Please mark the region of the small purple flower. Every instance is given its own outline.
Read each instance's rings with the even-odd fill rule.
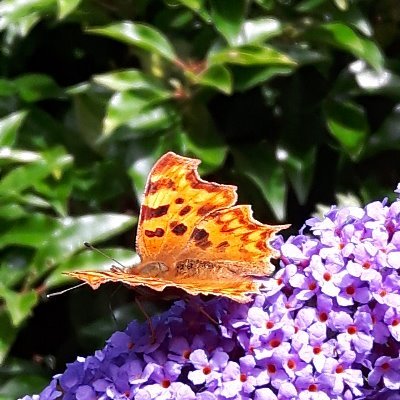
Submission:
[[[374,368],[368,376],[368,383],[372,386],[377,385],[382,378],[384,384],[387,389],[396,390],[400,390],[400,358],[394,359],[384,356],[378,358],[375,363]]]
[[[25,396],[22,400],[90,400],[94,399],[139,400],[157,399],[202,400],[278,400],[299,399],[332,400],[374,399],[397,400],[400,384],[400,199],[390,204],[385,200],[360,207],[331,208],[323,218],[313,218],[307,221],[299,235],[287,238],[277,237],[272,244],[280,256],[281,267],[273,277],[260,278],[264,291],[247,304],[239,304],[224,298],[216,298],[206,301],[194,296],[190,301],[178,301],[165,313],[151,319],[156,334],[153,342],[147,323],[132,322],[125,331],[114,333],[103,349],[86,358],[79,357],[74,363],[68,364],[64,374],[56,375],[40,396]]]

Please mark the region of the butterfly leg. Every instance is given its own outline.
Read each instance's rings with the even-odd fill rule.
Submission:
[[[202,314],[209,320],[214,324],[217,326],[219,326],[219,322],[214,319],[204,308],[202,305],[198,304],[195,305],[195,306],[200,313]],[[185,302],[189,304],[190,303],[193,301],[193,297],[190,295],[188,295],[183,298],[183,299]]]
[[[151,333],[151,344],[154,344],[156,340],[156,337],[154,327],[152,323],[151,319],[145,309],[142,302],[141,301],[137,295],[135,298],[135,302],[137,305],[139,309],[145,317],[147,321],[149,329]]]

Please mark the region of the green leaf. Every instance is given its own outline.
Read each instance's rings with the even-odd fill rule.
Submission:
[[[0,365],[2,364],[6,357],[12,345],[16,338],[17,334],[17,329],[11,322],[10,316],[5,307],[0,307],[0,327],[1,325],[0,334]]]
[[[236,48],[225,49],[211,54],[209,59],[211,64],[224,64],[224,63],[241,65],[245,66],[266,65],[283,65],[294,66],[295,62],[287,56],[268,46],[256,46],[249,45]]]
[[[17,133],[27,114],[28,113],[24,111],[20,111],[11,114],[4,118],[0,119],[0,148],[5,146],[12,147],[15,142]]]
[[[214,88],[226,94],[232,94],[232,78],[230,73],[228,69],[221,65],[213,65],[207,69],[199,75],[195,75],[191,76],[192,80],[198,84]]]
[[[330,0],[302,0],[304,1],[299,1],[301,2],[295,6],[296,10],[300,12],[308,12],[313,10],[323,4],[329,1]]]
[[[233,1],[229,0],[210,0],[211,8],[211,14],[213,22],[216,28],[224,37],[230,45],[234,45],[235,38],[236,38],[240,31],[242,23],[245,17],[246,5],[246,0],[237,0]]]
[[[282,33],[283,29],[281,22],[275,18],[270,18],[262,17],[256,19],[246,20],[241,27],[240,31],[236,37],[232,41],[232,46],[242,46],[244,45],[261,43]]]
[[[9,147],[1,147],[0,150],[0,160],[4,160],[17,162],[24,163],[30,163],[36,161],[40,161],[42,158],[40,154],[30,151],[19,150],[15,150]]]
[[[349,7],[349,4],[347,0],[334,0],[335,5],[342,11],[347,11]]]
[[[91,243],[95,243],[101,240],[109,238],[130,228],[136,222],[136,218],[130,216],[119,214],[103,213],[105,214],[88,215],[75,218],[67,217],[60,220],[61,226],[57,229],[55,229],[44,245],[37,251],[33,263],[36,270],[40,273],[61,262],[66,260],[79,250],[84,249],[84,242],[87,241]]]
[[[352,159],[356,160],[363,149],[367,136],[369,132],[369,128],[364,109],[360,106],[349,101],[329,101],[325,107],[326,118],[329,131],[338,141],[343,149]]]
[[[0,248],[4,248],[5,246],[12,245],[28,246],[34,248],[39,248],[47,242],[55,230],[60,228],[61,224],[57,219],[44,215],[45,214],[34,213],[19,221],[13,223],[8,230],[5,231],[0,237]]]
[[[41,391],[48,383],[47,379],[41,376],[18,372],[15,376],[5,382],[0,388],[0,399],[3,399],[3,397],[8,400],[16,399],[20,399],[24,397],[27,393],[37,393]]]
[[[38,161],[35,161],[28,165],[21,166],[16,168],[11,171],[0,180],[0,195],[10,196],[18,193],[33,185],[37,182],[52,174],[56,176],[60,174],[62,170],[72,164],[72,157],[59,148],[53,148],[46,152],[42,153],[42,159]]]
[[[276,66],[258,66],[248,67],[236,66],[232,68],[234,87],[235,91],[245,91],[251,88],[259,85],[268,81],[273,78],[277,76],[283,75],[287,75],[293,72],[294,66],[289,66],[280,65]]]
[[[171,95],[170,93],[143,93],[127,91],[117,93],[112,97],[109,103],[104,121],[104,129],[103,127],[104,136],[108,136],[120,126],[125,124],[135,129],[159,129],[164,128],[170,124],[170,116],[166,108],[158,105],[162,102],[168,99]]]
[[[22,292],[15,292],[5,287],[0,282],[0,298],[4,299],[6,307],[11,319],[13,326],[18,327],[30,314],[32,310],[38,301],[38,296],[37,291],[33,290]]]
[[[278,148],[277,153],[277,157],[285,167],[285,170],[288,176],[299,203],[302,205],[306,204],[313,180],[316,161],[317,151],[316,146],[312,146],[307,149],[303,149],[296,153],[287,149],[282,148]]]
[[[62,263],[55,269],[52,272],[45,281],[44,285],[47,289],[71,282],[71,278],[61,273],[68,271],[87,270],[109,270],[112,265],[119,265],[103,255],[94,251],[88,249],[88,250],[79,253],[70,257],[67,261]],[[127,267],[132,265],[138,261],[133,249],[133,243],[131,250],[114,248],[110,249],[101,249],[101,251],[111,258],[113,258]]]
[[[26,215],[26,212],[20,205],[16,204],[7,204],[3,205],[0,205],[0,219],[9,220],[15,220],[20,218]],[[0,241],[1,243],[1,239],[0,237]]]
[[[232,150],[235,161],[235,167],[239,173],[247,177],[258,187],[267,203],[268,203],[277,219],[281,221],[285,219],[286,215],[286,201],[287,185],[285,179],[283,168],[276,159],[271,149],[264,145],[251,145]]]
[[[169,92],[155,79],[136,69],[130,69],[128,70],[123,70],[94,76],[93,79],[96,83],[115,91],[139,90],[152,92],[160,94],[168,95]]]
[[[145,50],[153,54],[157,54],[173,62],[177,57],[173,48],[169,41],[161,32],[150,26],[138,23],[127,22],[114,23],[104,27],[93,29],[89,29],[90,33],[98,34],[110,37],[127,44],[136,46]]]
[[[396,151],[400,150],[400,107],[396,106],[385,120],[378,130],[371,135],[367,143],[363,157],[364,158],[370,157],[385,151]]]
[[[313,28],[305,35],[318,41],[322,41],[332,45],[338,48],[349,52],[368,63],[374,68],[378,70],[384,67],[384,57],[380,50],[374,42],[368,39],[362,37],[348,26],[344,24],[336,22],[323,24],[316,28]]]
[[[203,103],[198,102],[194,102],[186,106],[184,117],[185,130],[182,136],[182,144],[186,152],[202,160],[200,167],[201,173],[208,173],[213,171],[221,166],[225,160],[227,149],[226,143],[218,132],[213,120],[207,108]]]
[[[59,19],[63,19],[71,13],[78,7],[81,2],[81,0],[57,0],[58,10],[58,17]]]
[[[210,23],[211,23],[211,17],[207,11],[204,6],[204,0],[178,0],[176,1],[185,6],[194,12],[202,18],[205,22]]]
[[[58,86],[52,78],[47,75],[41,74],[29,74],[21,76],[14,81],[16,88],[19,94],[22,99],[28,102],[34,102],[48,98],[60,97],[62,93],[61,89]]]

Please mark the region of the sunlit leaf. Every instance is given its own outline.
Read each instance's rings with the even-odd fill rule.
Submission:
[[[323,24],[316,28],[312,28],[308,33],[308,37],[312,38],[318,41],[323,41],[343,50],[347,51],[369,63],[374,69],[380,69],[383,67],[384,59],[380,50],[372,40],[364,38],[348,26],[338,22],[329,23]]]
[[[57,0],[58,10],[58,15],[59,19],[63,19],[71,13],[78,7],[81,2],[81,0]]]
[[[13,194],[17,194],[28,187],[43,179],[52,173],[55,174],[63,169],[72,163],[72,159],[70,155],[65,154],[61,149],[54,148],[46,153],[41,153],[42,159],[38,161],[35,161],[27,165],[20,166],[12,170],[0,180],[0,194],[8,196]]]
[[[258,19],[247,20],[242,24],[241,29],[236,37],[232,39],[232,45],[239,46],[257,43],[261,43],[269,39],[282,33],[283,30],[281,22],[275,18],[256,18]]]
[[[169,98],[171,94],[167,92],[163,93],[141,93],[130,91],[116,93],[111,99],[108,106],[106,116],[104,122],[104,135],[107,136],[120,126],[126,124],[136,129],[147,129],[162,128],[169,124],[170,116],[167,109],[160,104]]]
[[[93,80],[97,83],[115,91],[140,90],[145,90],[161,94],[163,93],[167,95],[168,91],[156,80],[141,71],[134,69],[124,70],[94,76]]]
[[[4,147],[6,146],[12,147],[16,139],[17,133],[27,114],[25,111],[20,111],[11,114],[4,118],[0,119],[0,147]]]
[[[71,278],[61,273],[74,270],[109,270],[112,265],[120,266],[119,265],[103,255],[89,249],[79,253],[69,258],[64,262],[63,262],[55,269],[52,272],[45,281],[44,285],[47,289],[71,282]],[[132,243],[132,249],[101,249],[108,257],[113,258],[126,267],[133,265],[138,260],[134,252],[134,244]]]
[[[101,240],[108,238],[125,231],[135,223],[136,219],[131,216],[118,214],[103,214],[82,216],[74,218],[70,217],[59,219],[60,227],[54,230],[45,243],[39,249],[35,256],[34,265],[39,272],[43,271],[67,259],[79,250],[83,249],[85,241],[95,243]]]
[[[234,64],[246,66],[265,65],[295,65],[294,61],[289,57],[270,47],[266,46],[256,46],[248,45],[242,47],[226,49],[216,52],[210,55],[210,63],[215,64]]]
[[[224,93],[229,94],[232,92],[232,84],[233,84],[231,75],[228,69],[221,65],[214,65],[205,70],[202,74],[195,76],[193,74],[192,79],[197,83],[206,86],[212,87]]]
[[[148,25],[126,21],[126,22],[115,23],[110,25],[94,29],[90,29],[89,32],[110,37],[127,44],[134,45],[152,53],[158,54],[163,57],[171,61],[177,58],[174,49],[166,37],[156,29]]]

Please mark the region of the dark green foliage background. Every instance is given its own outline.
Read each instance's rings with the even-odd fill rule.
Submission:
[[[295,232],[319,204],[336,204],[338,194],[349,194],[362,204],[391,194],[399,181],[400,117],[399,9],[397,0],[181,0],[161,1],[139,0],[3,0],[0,4],[0,334],[0,399],[10,399],[42,390],[51,375],[64,369],[65,363],[100,348],[109,334],[136,316],[132,292],[124,288],[106,287],[94,292],[85,287],[47,301],[45,295],[73,284],[60,274],[69,269],[105,268],[112,263],[98,254],[84,250],[83,241],[92,241],[123,263],[132,263],[134,232],[141,195],[148,172],[155,160],[169,149],[202,160],[201,174],[211,180],[239,185],[239,202],[253,204],[256,217],[263,222],[291,222]],[[154,302],[146,306],[154,313],[166,304]]]

